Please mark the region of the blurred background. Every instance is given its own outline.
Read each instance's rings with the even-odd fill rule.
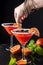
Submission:
[[[9,23],[7,22],[11,23],[9,22],[15,22],[14,15],[14,11],[15,7],[16,7],[22,3],[23,2],[25,1],[23,0],[0,0],[0,44],[1,44],[5,43],[3,44],[8,43],[8,41],[10,36],[8,34],[1,25],[3,23]],[[43,8],[36,10],[30,14],[29,15],[27,18],[27,19],[24,20],[22,24],[23,26],[22,27],[28,28],[32,27],[36,27],[40,30],[41,36],[42,38],[43,36]]]

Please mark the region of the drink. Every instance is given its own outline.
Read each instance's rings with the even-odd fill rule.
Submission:
[[[11,30],[16,29],[18,27],[10,26],[6,26],[4,27],[6,31],[7,31],[9,35],[12,35]]]
[[[26,29],[20,28],[22,29],[16,29],[11,31],[18,41],[19,41],[23,48],[25,47],[26,44],[30,39],[33,35],[33,31],[31,34],[29,31],[31,29]],[[25,59],[24,55],[22,53],[22,58]],[[24,53],[24,48],[23,50]]]
[[[12,34],[13,32],[13,34],[22,45],[24,45],[29,41],[32,36],[32,34],[27,31],[30,29],[15,29],[17,30],[13,30]]]
[[[7,31],[9,35],[12,35],[11,30],[19,28],[18,27],[18,24],[14,23],[5,23],[3,24],[2,25],[6,31]],[[19,26],[20,27],[21,27],[21,23]],[[14,24],[16,25],[13,25]]]
[[[10,49],[13,45],[13,36],[11,32],[11,30],[18,28],[22,27],[21,26],[21,24],[13,23],[3,23],[2,25],[6,31],[7,31],[10,36]],[[7,48],[6,50],[8,50]],[[13,24],[14,24],[14,25],[13,26]]]
[[[14,34],[14,35],[17,39],[22,45],[26,45],[26,44],[30,39],[32,36],[32,34],[26,33],[19,32],[21,33],[17,34]]]

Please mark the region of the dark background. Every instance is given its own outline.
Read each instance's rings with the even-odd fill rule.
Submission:
[[[16,7],[24,1],[25,0],[0,0],[0,40],[0,44],[7,44],[10,42],[9,39],[10,37],[3,27],[1,25],[3,23],[11,22],[15,22],[14,15],[14,8]],[[23,27],[28,28],[33,27],[37,27],[40,31],[41,34],[40,37],[43,37],[43,8],[42,8],[38,10],[36,10],[30,14],[27,18],[27,19],[24,20],[22,24],[23,24]],[[9,59],[8,60],[9,56],[9,53],[7,52],[6,54],[6,50],[5,52],[3,48],[5,47],[5,45],[3,45],[4,47],[1,47],[0,45],[0,65],[8,65],[5,63],[8,63]],[[42,63],[43,61],[38,64],[43,65]],[[16,40],[13,41],[16,43]],[[35,36],[35,38],[36,38],[36,37]],[[1,51],[1,49],[2,49],[2,50]],[[6,59],[7,59],[7,60],[6,61]],[[3,64],[3,62],[4,62],[4,63]]]

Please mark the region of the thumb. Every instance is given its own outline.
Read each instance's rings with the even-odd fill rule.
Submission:
[[[16,12],[15,14],[14,12],[14,15],[16,23],[18,23],[19,17]]]

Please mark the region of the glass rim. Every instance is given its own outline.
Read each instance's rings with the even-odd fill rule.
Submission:
[[[16,32],[19,30],[28,30],[29,31],[31,29],[27,28],[17,28],[19,29],[15,29],[11,30],[12,33],[15,34],[13,33],[18,34],[33,34],[35,32],[29,33],[31,32],[24,32],[26,31],[22,32]]]
[[[10,25],[11,24],[19,24],[21,26],[23,25],[19,23],[3,23],[2,22],[1,26],[6,27],[19,27],[15,25],[15,26]],[[10,24],[8,25],[6,24]]]

